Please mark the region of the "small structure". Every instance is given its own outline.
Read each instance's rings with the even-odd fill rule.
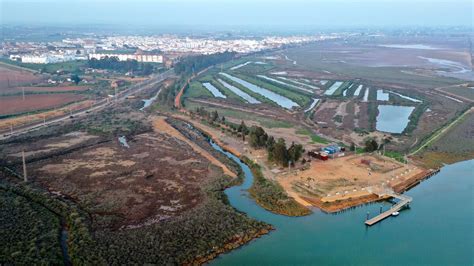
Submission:
[[[321,160],[326,161],[324,160],[328,160],[329,157],[327,153],[326,152],[322,152],[315,150],[311,150],[313,151],[309,151],[308,154],[311,157]]]

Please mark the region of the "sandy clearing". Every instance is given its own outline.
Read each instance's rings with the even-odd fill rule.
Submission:
[[[424,174],[426,170],[410,164],[402,164],[390,158],[384,157],[377,155],[362,154],[360,155],[351,155],[326,161],[312,160],[309,167],[303,170],[286,171],[279,174],[276,178],[288,194],[300,203],[311,202],[312,197],[318,201],[330,203],[343,200],[350,200],[358,198],[370,197],[374,192],[381,191],[386,188],[395,188],[401,184],[414,177]]]

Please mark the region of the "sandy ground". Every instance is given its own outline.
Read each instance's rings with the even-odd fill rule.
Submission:
[[[181,133],[171,126],[165,121],[166,117],[159,116],[153,118],[153,126],[155,131],[159,133],[164,133],[177,138],[178,139],[183,141],[192,147],[194,151],[198,153],[207,159],[212,163],[222,168],[225,174],[230,175],[228,176],[236,177],[236,174],[229,170],[227,166],[215,158],[208,152],[197,145],[193,142],[182,135]]]
[[[296,170],[289,173],[285,172],[277,176],[277,179],[287,192],[299,202],[306,205],[311,204],[306,198],[318,200],[324,202],[332,202],[369,196],[375,192],[380,192],[387,189],[393,188],[399,184],[415,176],[425,173],[426,170],[410,164],[402,164],[392,159],[376,155],[371,155],[364,154],[360,155],[353,155],[322,161],[313,159],[308,168],[304,170]]]

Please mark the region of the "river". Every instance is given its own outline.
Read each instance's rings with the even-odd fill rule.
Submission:
[[[405,194],[414,198],[409,209],[402,210],[398,217],[391,217],[371,227],[367,227],[363,224],[368,211],[372,217],[378,214],[381,204],[385,211],[391,204],[387,202],[365,205],[337,214],[327,214],[315,209],[313,214],[305,217],[288,217],[271,213],[255,204],[246,191],[252,185],[253,179],[250,169],[231,153],[223,152],[241,166],[245,174],[245,179],[242,185],[229,188],[225,191],[232,206],[254,218],[272,224],[277,230],[240,248],[220,256],[210,263],[217,265],[348,265],[473,265],[472,249],[473,245],[473,212],[474,160],[466,161],[443,167],[440,173],[425,181]],[[222,151],[217,145],[212,144],[215,149]]]

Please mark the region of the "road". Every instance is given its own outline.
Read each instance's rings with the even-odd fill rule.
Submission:
[[[3,140],[26,133],[43,127],[58,123],[62,121],[69,120],[70,116],[77,117],[86,116],[90,114],[95,111],[101,110],[108,107],[118,104],[122,102],[129,96],[135,93],[140,92],[153,86],[174,75],[174,69],[172,69],[160,74],[155,74],[145,81],[141,82],[130,87],[118,93],[115,97],[111,98],[104,99],[97,102],[93,105],[91,107],[75,111],[67,115],[62,116],[41,122],[17,128],[11,131],[0,132],[0,140]]]

